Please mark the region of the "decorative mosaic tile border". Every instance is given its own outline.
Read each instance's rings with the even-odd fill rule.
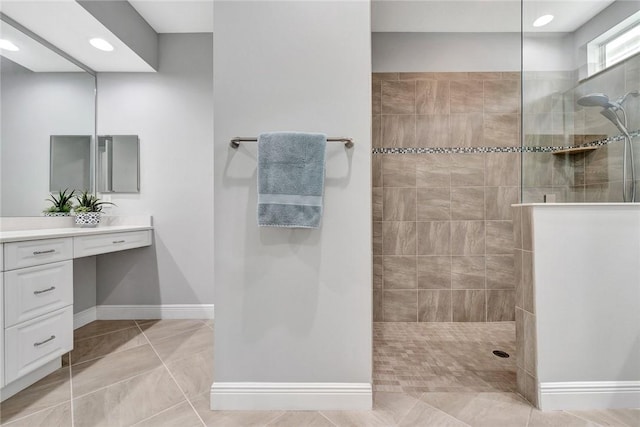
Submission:
[[[459,154],[482,153],[547,153],[579,147],[597,147],[607,145],[611,143],[624,140],[624,135],[620,134],[608,138],[577,146],[536,146],[514,147],[444,147],[422,148],[415,147],[399,148],[372,148],[372,154]],[[632,139],[640,135],[640,129],[630,133]]]

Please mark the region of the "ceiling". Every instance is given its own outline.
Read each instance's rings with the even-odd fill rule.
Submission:
[[[86,65],[99,72],[120,71],[148,72],[154,69],[148,64],[98,20],[74,0],[1,0],[0,11]],[[520,0],[372,0],[372,32],[520,32]],[[157,33],[188,33],[213,32],[213,0],[129,0],[130,4]],[[574,31],[615,0],[524,0],[524,31],[567,32]],[[109,41],[116,49],[112,52],[97,51],[87,43],[90,37],[100,37]],[[543,28],[535,29],[530,25],[537,16],[548,13],[555,15],[555,20]],[[66,70],[59,63],[50,70]],[[39,70],[46,70],[46,66],[39,64]]]

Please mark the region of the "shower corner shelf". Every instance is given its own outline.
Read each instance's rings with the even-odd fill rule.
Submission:
[[[552,154],[556,155],[565,154],[573,155],[574,154],[590,152],[598,149],[600,147],[596,146],[586,146],[584,147],[575,147],[553,151],[552,150]]]

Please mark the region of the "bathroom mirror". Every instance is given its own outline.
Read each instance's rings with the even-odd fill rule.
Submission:
[[[40,216],[49,203],[45,201],[51,191],[78,186],[93,191],[94,160],[93,137],[95,133],[95,97],[96,89],[95,76],[77,64],[39,42],[37,37],[4,15],[0,14],[0,38],[10,40],[19,50],[0,50],[0,105],[2,113],[0,147],[0,216]],[[78,152],[70,147],[84,147]],[[73,178],[73,184],[67,178]]]
[[[76,192],[91,189],[91,147],[92,135],[52,135],[50,142],[50,183],[49,190],[52,192],[57,192],[64,189],[75,190]]]
[[[100,135],[98,138],[98,166],[97,170],[98,182],[98,191],[102,193],[138,193],[140,189],[139,182],[139,139],[137,135]]]

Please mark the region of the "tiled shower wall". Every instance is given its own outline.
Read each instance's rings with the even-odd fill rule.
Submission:
[[[566,147],[587,144],[620,134],[616,127],[600,114],[601,108],[579,106],[576,101],[580,96],[591,93],[605,93],[613,100],[631,91],[640,90],[640,55],[637,55],[585,81],[578,82],[577,71],[524,72],[524,118],[523,122],[525,147]],[[623,141],[614,141],[587,153],[556,155],[549,152],[528,152],[524,154],[523,181],[525,202],[542,202],[545,194],[554,194],[558,202],[622,202],[622,173]],[[630,131],[640,130],[640,98],[629,97],[625,104],[629,121],[628,126]],[[636,170],[640,170],[640,145],[634,137]],[[636,177],[638,184],[637,196],[640,200],[640,177]]]
[[[373,78],[373,183],[374,321],[396,322],[511,321],[515,319],[514,248],[510,205],[519,201],[520,169],[520,73],[483,72],[479,73],[374,73]]]

